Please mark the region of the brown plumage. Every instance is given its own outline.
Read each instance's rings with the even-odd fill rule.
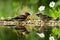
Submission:
[[[23,21],[30,15],[27,11],[25,14],[26,15],[20,15],[12,19]]]
[[[36,14],[39,18],[40,16],[40,19],[44,21],[45,22],[46,22],[52,19],[52,17],[50,17],[41,13],[37,14]]]
[[[40,18],[44,23],[44,25],[40,27],[41,28],[37,31],[40,32],[50,31],[52,29],[50,27],[45,24],[50,20],[52,20],[52,17],[50,17],[41,13],[37,14],[36,14],[39,18],[40,16]]]
[[[41,29],[37,32],[40,32],[51,31],[52,27],[47,25],[46,26],[46,21],[48,23],[51,19],[52,21],[52,17],[45,15],[41,13],[37,14],[35,14],[39,17],[40,17],[41,20],[44,21],[44,25],[39,28]],[[55,20],[54,18],[54,21],[58,21],[59,19],[59,18],[58,16]],[[56,28],[58,27],[57,25]]]
[[[25,21],[30,14],[27,12],[26,11],[25,15],[20,15],[12,19],[17,21],[21,22],[19,21]],[[25,26],[19,25],[17,25],[19,26],[15,28],[16,30],[22,33],[24,32],[25,34],[29,34],[29,33]],[[24,34],[23,33],[23,35],[24,35]]]

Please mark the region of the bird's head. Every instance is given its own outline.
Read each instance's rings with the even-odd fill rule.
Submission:
[[[24,14],[27,16],[31,15],[27,12]]]

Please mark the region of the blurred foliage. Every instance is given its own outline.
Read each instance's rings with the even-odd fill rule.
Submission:
[[[47,9],[49,8],[45,9],[46,10],[42,12],[42,13],[51,17],[53,18],[51,19],[56,19],[58,16],[60,19],[60,8],[55,9],[55,8],[50,9],[52,8]]]
[[[47,1],[49,0],[4,0],[6,1],[0,0],[0,17],[2,17],[2,16],[6,18],[11,17],[11,18],[15,16],[16,15],[20,14],[23,8],[26,6],[29,8],[29,12],[33,13],[32,14],[36,12],[37,12],[39,6],[42,5],[48,6],[50,1],[54,1],[52,0]],[[56,1],[57,0],[55,0],[55,1]]]
[[[15,30],[6,28],[0,28],[0,40],[18,40],[18,38]]]
[[[29,33],[28,37],[25,38],[28,40],[36,40],[43,39],[39,37],[33,29],[30,34]]]
[[[52,34],[50,35],[54,35],[55,39],[58,39],[56,40],[60,39],[60,27],[59,29],[55,28],[52,29]]]
[[[56,3],[56,7],[59,8],[60,6],[60,0],[58,0]]]

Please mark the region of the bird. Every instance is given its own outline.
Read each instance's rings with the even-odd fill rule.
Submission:
[[[37,14],[36,14],[44,23],[44,25],[42,26],[40,26],[39,30],[37,31],[41,33],[42,32],[48,31],[52,28],[48,27],[49,26],[45,24],[48,23],[51,19],[52,21],[52,17],[45,15],[41,13]],[[41,23],[41,25],[42,25],[42,24]]]
[[[49,22],[47,21],[52,20],[52,17],[45,15],[41,13],[37,14],[35,14],[39,17],[41,17],[39,18],[45,22]]]
[[[25,15],[20,15],[14,18],[12,18],[12,19],[20,22],[25,21],[30,14],[27,12],[25,12]],[[27,34],[31,33],[28,31],[27,30],[25,26],[18,24],[16,28],[14,29],[19,30],[19,32]]]
[[[23,21],[30,15],[27,11],[25,14],[26,15],[20,15],[12,19]]]
[[[41,13],[37,14],[35,14],[39,17],[40,17],[41,20],[44,21],[44,25],[40,27],[40,28],[39,32],[43,31],[41,32],[46,31],[51,31],[52,27],[47,25],[46,26],[46,21],[47,23],[51,20],[54,20],[55,22],[59,20],[59,17],[58,17],[54,19],[51,19],[53,18],[47,15],[45,15]],[[60,27],[56,26],[54,27],[58,28]]]

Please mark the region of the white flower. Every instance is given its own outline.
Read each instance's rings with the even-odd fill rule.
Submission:
[[[55,5],[55,2],[53,1],[51,2],[50,2],[49,6],[52,7],[56,6]]]
[[[55,40],[53,36],[51,36],[50,35],[49,40]]]
[[[44,33],[38,33],[36,34],[42,38],[46,37],[45,36]]]
[[[41,6],[37,9],[40,11],[41,11],[45,10],[45,6]]]

